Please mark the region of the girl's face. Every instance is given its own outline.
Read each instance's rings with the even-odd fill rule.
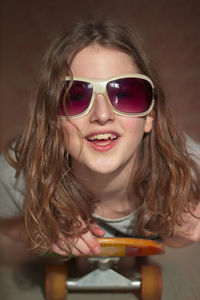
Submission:
[[[152,127],[153,118],[149,115],[145,117],[131,117],[119,116],[112,111],[103,95],[97,95],[93,106],[88,114],[70,121],[63,120],[62,127],[64,135],[66,149],[68,149],[72,159],[72,167],[77,174],[94,174],[93,172],[101,174],[109,174],[124,168],[131,170],[135,161],[137,151],[144,134],[150,132]],[[126,54],[113,48],[109,48],[98,45],[90,45],[79,52],[75,57],[71,65],[71,69],[74,76],[84,77],[94,79],[101,79],[128,73],[140,73],[137,67],[133,62],[131,58]],[[76,128],[76,126],[80,130],[79,134]],[[114,140],[109,138],[114,136]]]

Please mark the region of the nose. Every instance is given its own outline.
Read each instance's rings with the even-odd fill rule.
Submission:
[[[109,105],[106,99],[103,94],[97,94],[94,101],[93,106],[90,113],[90,121],[93,122],[98,122],[102,125],[106,123],[114,120],[114,113],[112,109]]]

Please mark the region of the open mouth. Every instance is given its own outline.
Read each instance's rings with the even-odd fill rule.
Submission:
[[[116,134],[110,133],[106,133],[104,134],[98,134],[92,135],[88,137],[87,138],[88,141],[96,144],[102,145],[106,145],[118,139],[118,136]]]

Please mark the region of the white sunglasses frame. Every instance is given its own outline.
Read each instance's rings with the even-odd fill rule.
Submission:
[[[125,74],[117,76],[107,78],[103,79],[94,79],[82,77],[78,77],[74,76],[72,77],[66,76],[64,80],[65,81],[70,81],[71,83],[72,84],[74,80],[88,82],[86,83],[91,83],[93,86],[93,90],[91,99],[88,107],[86,110],[79,114],[68,116],[70,115],[64,116],[59,116],[59,118],[63,119],[70,118],[68,119],[73,119],[81,117],[87,114],[91,109],[92,108],[95,101],[97,95],[99,94],[103,95],[107,102],[109,106],[117,115],[129,117],[142,117],[149,114],[152,110],[155,102],[155,89],[154,85],[152,81],[148,76],[141,74],[133,74],[129,73],[131,74]],[[109,98],[106,88],[107,83],[111,81],[119,79],[123,79],[124,78],[136,78],[143,79],[147,81],[151,84],[152,90],[152,102],[150,107],[147,111],[140,113],[129,113],[118,111],[112,104]],[[70,85],[69,89],[70,89],[71,85]]]

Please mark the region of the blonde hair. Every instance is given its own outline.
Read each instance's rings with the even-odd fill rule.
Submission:
[[[21,137],[14,142],[9,144],[16,154],[16,160],[12,160],[7,150],[7,155],[9,160],[16,169],[16,175],[23,171],[26,179],[26,191],[24,213],[26,230],[30,239],[32,249],[38,253],[43,253],[48,250],[58,237],[62,239],[71,250],[67,238],[81,235],[81,229],[80,217],[88,223],[96,204],[94,197],[87,192],[74,177],[70,167],[70,157],[65,147],[60,122],[57,116],[58,104],[63,86],[61,80],[62,76],[71,74],[70,65],[75,55],[82,49],[92,43],[96,43],[108,47],[113,47],[125,52],[132,58],[142,73],[150,77],[154,83],[157,93],[157,100],[154,107],[155,121],[151,133],[144,135],[138,154],[138,168],[133,181],[130,185],[130,194],[134,191],[140,200],[141,205],[138,209],[138,234],[145,236],[157,235],[170,236],[173,232],[174,227],[181,224],[183,213],[191,210],[191,205],[195,205],[200,193],[198,185],[199,173],[195,164],[188,154],[184,138],[177,130],[170,113],[165,104],[165,98],[157,76],[148,55],[141,45],[141,41],[133,30],[126,26],[103,20],[91,20],[75,24],[71,29],[54,40],[43,59],[38,86],[36,103],[31,113],[30,119]]]

